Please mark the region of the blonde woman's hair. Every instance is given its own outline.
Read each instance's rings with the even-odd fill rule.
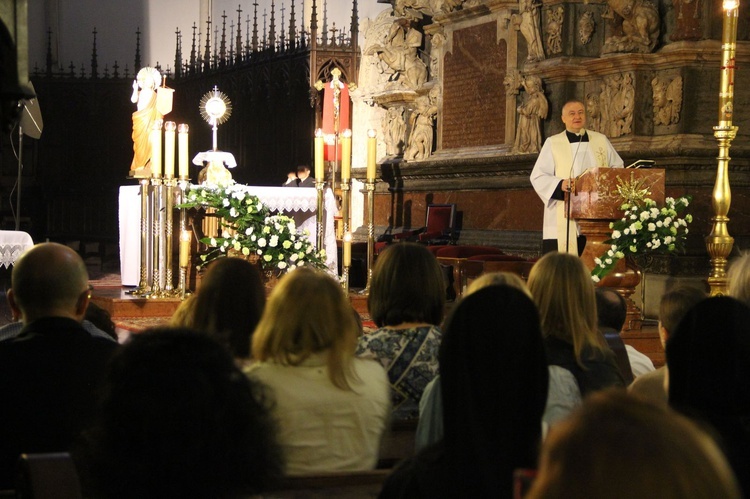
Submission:
[[[525,282],[516,274],[510,272],[500,271],[483,274],[473,281],[468,287],[464,295],[466,296],[486,287],[497,285],[503,285],[517,289],[525,294],[530,298],[532,298],[531,294],[528,289]]]
[[[728,295],[738,299],[750,307],[750,252],[745,252],[731,262],[728,274],[729,282]]]
[[[543,335],[555,337],[573,345],[577,361],[581,365],[581,353],[586,346],[603,351],[606,347],[597,325],[597,314],[594,285],[589,272],[580,258],[566,253],[555,252],[544,255],[533,267],[528,278],[528,287],[539,311]]]
[[[252,357],[259,362],[271,360],[284,365],[297,366],[312,354],[326,352],[327,374],[334,385],[342,389],[351,389],[350,381],[356,380],[352,365],[359,331],[350,303],[340,285],[331,277],[324,273],[307,268],[299,268],[285,275],[273,289],[261,319],[252,337]]]

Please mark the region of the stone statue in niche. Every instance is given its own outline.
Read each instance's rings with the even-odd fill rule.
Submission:
[[[635,98],[635,92],[632,75],[627,73],[608,76],[604,78],[604,89],[601,94],[599,102],[602,113],[602,120],[601,124],[604,134],[614,138],[631,133]]]
[[[391,74],[389,81],[398,81],[404,86],[412,90],[418,90],[427,81],[427,67],[420,57],[418,51],[422,44],[423,34],[413,26],[408,19],[402,18],[393,22],[385,39],[382,44],[372,44],[364,55],[377,55],[386,66],[383,71]]]
[[[586,124],[587,128],[602,133],[601,124],[600,93],[595,92],[590,92],[585,96],[586,120]]]
[[[700,0],[673,0],[673,5],[675,13],[675,28],[669,39],[673,41],[687,40],[696,41],[702,39],[702,15],[701,10],[704,3]]]
[[[384,135],[384,140],[386,147],[386,154],[390,156],[397,156],[401,155],[403,146],[406,127],[404,116],[404,106],[388,108],[383,118],[381,123]]]
[[[658,43],[660,19],[656,6],[648,0],[608,0],[608,7],[622,18],[621,28],[622,35],[611,36],[606,40],[602,49],[602,54],[619,52],[626,53],[651,53]]]
[[[578,23],[578,33],[580,42],[585,45],[591,42],[593,34],[595,30],[596,25],[594,19],[594,13],[591,11],[585,11],[581,16]]]
[[[540,31],[541,25],[541,18],[540,14],[541,2],[536,2],[533,0],[519,0],[519,14],[514,14],[512,18],[514,24],[521,33],[526,41],[527,47],[527,61],[534,62],[544,60],[545,56],[542,44],[542,39]]]
[[[433,139],[433,124],[438,110],[436,101],[436,97],[431,90],[430,95],[424,95],[417,97],[415,104],[416,106],[412,113],[410,118],[411,132],[409,139],[408,147],[403,158],[409,161],[413,160],[418,161],[428,159],[432,151]]]
[[[651,80],[653,99],[654,125],[670,125],[678,123],[680,119],[680,114],[683,97],[682,98],[683,82],[682,77],[679,76],[672,79],[663,77],[656,77]]]
[[[564,11],[563,6],[559,6],[554,9],[548,9],[547,14],[547,22],[545,28],[545,36],[546,49],[548,54],[557,54],[562,52],[562,31]]]
[[[537,76],[526,76],[523,81],[523,87],[527,94],[526,100],[516,109],[519,115],[513,151],[515,153],[534,153],[540,151],[542,143],[541,120],[547,118],[549,105],[542,89],[542,80]]]

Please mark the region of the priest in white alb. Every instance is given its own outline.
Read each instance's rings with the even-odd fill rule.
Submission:
[[[544,215],[542,252],[557,251],[567,252],[580,255],[585,244],[585,237],[581,236],[574,220],[568,220],[565,211],[564,194],[572,189],[576,178],[590,168],[599,167],[623,167],[624,163],[607,138],[603,134],[585,129],[586,119],[584,104],[576,99],[565,103],[562,109],[562,120],[567,130],[546,139],[530,176],[530,180],[534,189],[545,205]]]

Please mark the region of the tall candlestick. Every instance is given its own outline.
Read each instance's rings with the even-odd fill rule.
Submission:
[[[151,132],[150,137],[152,151],[151,156],[151,172],[153,177],[161,177],[162,173],[161,169],[162,163],[161,159],[162,153],[162,143],[161,132],[163,121],[159,119],[154,122]]]
[[[174,178],[175,154],[175,137],[176,123],[168,120],[164,125],[165,132],[164,137],[164,176],[167,178]]]
[[[377,169],[376,160],[377,144],[376,133],[374,129],[369,129],[367,135],[368,133],[367,152],[367,164],[366,175],[368,181],[374,181],[376,174]]]
[[[180,178],[188,178],[189,176],[188,140],[189,126],[186,124],[180,124],[178,127],[178,173]]]
[[[315,177],[316,181],[321,182],[324,180],[324,135],[322,129],[317,129],[315,135],[314,143],[315,153],[314,160],[315,158]]]
[[[342,182],[349,180],[351,176],[351,163],[352,133],[350,129],[345,129],[342,134],[341,139],[342,150],[341,177]]]
[[[343,246],[342,251],[343,255],[343,267],[351,267],[351,254],[352,234],[348,231],[343,238]]]

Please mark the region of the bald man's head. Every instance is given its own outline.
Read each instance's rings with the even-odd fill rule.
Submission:
[[[14,311],[19,311],[25,322],[41,317],[62,316],[80,319],[87,305],[88,275],[85,264],[79,255],[67,246],[55,243],[43,243],[35,246],[26,252],[15,262],[12,273],[12,282],[9,294],[9,301]]]

